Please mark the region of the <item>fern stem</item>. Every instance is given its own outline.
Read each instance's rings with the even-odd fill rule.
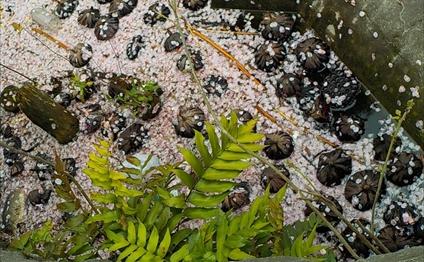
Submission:
[[[263,163],[270,167],[285,180],[289,187],[293,190],[301,195],[301,197],[304,197],[303,193],[301,192],[299,188],[295,185],[277,168],[265,158],[249,150],[244,146],[239,143],[234,137],[221,126],[219,119],[215,113],[210,103],[204,90],[203,90],[201,82],[196,73],[194,67],[193,61],[185,39],[183,36],[184,35],[183,30],[181,26],[178,12],[178,8],[175,0],[169,0],[169,3],[173,11],[176,18],[176,22],[175,24],[181,37],[183,43],[183,47],[186,55],[188,59],[190,69],[193,80],[196,84],[205,104],[215,123],[220,129],[223,135],[227,136],[232,142],[236,144],[245,151],[245,152],[261,161]],[[354,258],[359,259],[358,255],[341,235],[321,213],[313,206],[311,202],[307,201],[306,204],[317,213],[324,222],[328,224],[330,228],[344,245],[349,252]]]
[[[375,212],[376,208],[381,192],[384,179],[384,178],[386,174],[389,162],[394,149],[394,145],[400,131],[402,127],[402,124],[405,120],[407,116],[410,112],[414,104],[413,105],[413,101],[410,106],[409,104],[406,109],[399,120],[398,120],[391,136],[391,139],[389,148],[386,156],[385,161],[382,167],[379,178],[378,185],[375,197],[372,208],[371,215],[371,232],[374,233],[375,229]],[[409,100],[412,101],[414,100]]]

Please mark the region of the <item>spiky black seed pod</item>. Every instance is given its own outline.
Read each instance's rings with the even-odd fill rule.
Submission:
[[[193,11],[196,11],[203,8],[207,5],[208,0],[183,0],[183,5],[184,7]]]
[[[256,47],[255,56],[255,63],[258,69],[262,70],[266,72],[271,72],[278,68],[281,64],[285,57],[286,56],[284,46],[280,44],[275,42],[270,42],[268,41]]]
[[[365,128],[365,124],[363,120],[361,118],[354,116],[342,115],[338,117],[334,123],[334,127],[335,133],[338,139],[343,142],[349,142],[349,143],[358,141],[364,133]]]
[[[267,167],[262,171],[261,178],[261,184],[264,189],[266,189],[269,185],[270,189],[270,193],[277,193],[281,188],[285,186],[286,182],[284,179],[271,168]],[[279,171],[287,177],[290,177],[290,173],[284,165],[278,165],[277,167]]]
[[[378,237],[381,242],[392,252],[395,252],[408,246],[410,247],[419,245],[423,243],[423,239],[410,234],[406,228],[400,228],[390,225],[389,225],[380,230]]]
[[[228,88],[228,84],[227,80],[223,77],[218,75],[209,75],[202,81],[206,84],[204,84],[203,87],[209,94],[213,94],[218,96],[219,97],[220,97],[225,93]]]
[[[92,7],[88,8],[90,9],[86,9],[79,13],[78,19],[78,23],[83,26],[85,26],[89,28],[94,28],[96,24],[100,17],[100,10]]]
[[[365,170],[354,173],[349,179],[346,184],[344,194],[346,199],[352,204],[354,208],[361,211],[365,211],[371,209],[375,199],[379,181],[379,173],[372,170]],[[380,196],[385,193],[386,186],[384,181],[381,188]]]
[[[144,47],[144,43],[145,44],[141,35],[136,35],[138,36],[133,37],[131,41],[128,44],[126,50],[126,52],[128,59],[133,60],[137,58],[140,50]]]
[[[416,223],[419,217],[419,215],[417,211],[416,212],[416,208],[408,203],[400,201],[396,201],[398,202],[392,202],[387,208],[383,216],[384,221],[389,225],[402,227],[404,226],[408,226],[412,225]]]
[[[334,111],[345,111],[353,107],[356,103],[356,99],[361,91],[361,87],[359,82],[357,78],[352,76],[347,75],[344,71],[337,71],[330,74],[325,78],[321,88],[321,92],[326,102],[330,107]]]
[[[61,92],[62,93],[60,93],[54,97],[54,101],[58,103],[66,108],[67,107],[70,105],[73,99],[73,98],[70,94]]]
[[[333,226],[337,225],[340,221],[340,220],[336,213],[332,210],[324,203],[320,201],[312,201],[312,203],[326,218]],[[343,213],[343,209],[339,202],[333,197],[331,196],[325,195],[326,199],[327,199],[333,203],[333,204],[340,213]],[[317,227],[317,232],[323,233],[328,231],[330,230],[326,225],[322,225],[322,226]],[[308,206],[306,206],[305,212],[305,216],[308,216],[313,213],[313,209],[312,209]]]
[[[302,89],[301,82],[299,78],[296,74],[288,73],[289,74],[285,74],[280,78],[278,79],[276,89],[275,87],[276,96],[283,99],[294,96],[299,96],[300,93]]]
[[[188,138],[193,138],[195,134],[195,130],[200,131],[203,129],[205,119],[205,115],[201,109],[197,107],[191,107],[189,108],[180,108],[179,112],[177,116],[177,123],[174,124],[175,129],[177,134],[183,137]]]
[[[20,111],[19,106],[17,99],[17,93],[18,89],[16,86],[11,85],[7,86],[6,86],[0,94],[0,105],[4,110],[8,112],[17,113]]]
[[[236,186],[232,191],[224,200],[221,205],[221,209],[225,212],[230,211],[228,210],[233,210],[233,211],[241,208],[249,204],[250,202],[249,195],[250,197],[250,192],[251,190],[249,185],[245,182],[242,182]]]
[[[37,190],[39,189],[34,189],[36,190],[32,190],[28,195],[28,199],[30,203],[34,206],[42,204],[43,205],[47,204],[50,198],[50,196],[52,192],[52,190],[45,190],[41,193]]]
[[[85,120],[85,122],[84,133],[89,134],[93,133],[100,129],[101,125],[102,125],[103,117],[102,115],[89,115]]]
[[[391,136],[387,134],[383,134],[382,136],[377,136],[379,137],[374,138],[373,143],[374,150],[375,152],[374,159],[380,161],[385,161],[388,153],[392,137]],[[398,136],[395,140],[393,147],[393,151],[395,152],[399,152],[402,145],[402,142]]]
[[[361,257],[366,258],[370,255],[370,251],[366,244],[362,241],[352,229],[348,227],[346,227],[346,228],[342,233],[343,236],[348,242],[351,246]],[[359,225],[360,222],[363,226],[369,230],[371,229],[370,223],[368,220],[361,218],[359,219],[354,219],[349,222],[356,228],[357,232],[358,231],[370,241],[370,237],[369,236]],[[343,245],[342,244],[341,249],[344,257],[351,257],[351,254],[347,251]]]
[[[203,60],[203,59],[199,50],[190,50],[190,52],[194,68],[197,71],[203,68],[204,67]],[[181,71],[186,71],[190,70],[189,60],[186,54],[184,54],[178,59],[177,64],[177,68]]]
[[[114,0],[98,0],[96,1],[100,4],[105,4],[110,3]]]
[[[69,55],[69,61],[71,65],[77,68],[80,68],[88,64],[92,57],[93,51],[91,45],[84,43],[78,43],[75,47],[70,50]]]
[[[56,8],[55,13],[58,17],[58,18],[63,19],[70,17],[75,10],[79,3],[77,0],[64,0],[58,4]]]
[[[395,155],[389,164],[388,169],[387,175],[388,180],[395,184],[399,186],[404,186],[412,184],[423,172],[423,162],[413,153],[402,152]]]
[[[148,24],[153,25],[157,23],[159,21],[163,22],[167,20],[165,19],[169,16],[171,12],[169,8],[165,4],[161,3],[155,3],[149,7],[148,11],[144,14],[143,19],[145,24]]]
[[[109,8],[109,13],[111,14],[115,14],[120,18],[127,15],[131,13],[137,5],[138,1],[139,0],[113,0],[110,5]]]
[[[8,150],[9,149],[4,148],[3,150],[4,162],[6,165],[11,166],[16,162],[20,160],[21,159],[19,155],[19,154],[13,152]],[[13,135],[7,139],[6,140],[5,142],[10,146],[17,149],[21,149],[22,145],[22,142],[20,138],[16,136]]]
[[[183,42],[179,33],[177,32],[173,33],[171,33],[166,39],[164,43],[164,47],[166,52],[170,52],[180,48],[183,44]]]
[[[279,160],[287,158],[292,154],[294,150],[294,146],[292,137],[287,133],[283,131],[278,131],[278,132],[270,134],[266,134],[265,146],[264,151],[268,158],[275,160]]]
[[[309,38],[298,44],[298,45],[295,51],[300,62],[307,71],[313,72],[322,71],[325,67],[325,63],[329,61],[330,53],[330,49],[326,43],[317,38]]]
[[[126,154],[130,154],[135,152],[141,148],[144,142],[144,141],[148,136],[147,131],[143,125],[139,123],[134,123],[122,132],[119,136],[117,141],[118,147],[118,149],[122,151]]]
[[[119,20],[117,17],[111,16],[103,16],[98,20],[95,26],[94,32],[97,39],[103,41],[111,39],[117,32],[119,28]]]
[[[346,175],[350,175],[352,171],[352,161],[351,157],[347,156],[342,149],[338,149],[329,152],[321,153],[319,157],[319,161],[317,171],[317,179],[324,185],[329,186],[333,186],[340,185],[342,180]]]
[[[287,14],[266,13],[264,17],[260,24],[261,33],[264,38],[268,40],[280,41],[285,41],[290,35],[292,31],[295,22],[292,16]]]

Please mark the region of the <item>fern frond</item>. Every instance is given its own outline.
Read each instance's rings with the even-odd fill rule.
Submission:
[[[191,191],[187,199],[191,206],[184,209],[184,214],[191,218],[209,218],[215,216],[219,213],[219,205],[225,198],[236,184],[232,181],[244,170],[251,166],[248,160],[252,157],[239,146],[239,144],[247,147],[254,152],[261,150],[262,146],[258,142],[263,139],[263,135],[254,132],[255,120],[250,121],[244,125],[238,123],[237,116],[233,113],[230,119],[223,117],[220,120],[221,127],[233,136],[238,141],[234,144],[227,136],[222,134],[219,137],[214,126],[208,123],[206,125],[206,129],[209,141],[210,149],[208,149],[205,137],[199,132],[195,131],[195,141],[197,152],[194,152],[186,148],[181,148],[180,151],[184,159],[190,166],[193,172],[193,176],[180,169],[175,170],[174,173],[179,177],[183,184],[189,187]]]

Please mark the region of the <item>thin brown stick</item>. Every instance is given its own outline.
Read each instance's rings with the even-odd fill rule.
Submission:
[[[50,41],[56,44],[61,48],[66,49],[64,50],[68,50],[71,48],[68,45],[61,41],[56,38],[50,34],[46,32],[41,29],[36,27],[32,27],[31,30],[36,33],[43,36],[49,40]]]

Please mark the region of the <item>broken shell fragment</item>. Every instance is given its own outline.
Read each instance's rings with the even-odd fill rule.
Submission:
[[[97,39],[103,41],[111,39],[117,32],[119,28],[119,20],[117,17],[111,16],[102,16],[97,22],[95,26],[94,32]]]
[[[268,158],[272,159],[273,160],[281,160],[287,158],[292,154],[294,150],[294,146],[292,137],[287,133],[283,131],[278,132],[264,135],[266,136],[265,144],[265,148],[263,149]]]
[[[90,9],[86,9],[79,13],[78,19],[78,23],[89,28],[94,28],[96,24],[100,17],[100,10],[92,7],[88,8]]]
[[[192,107],[188,108],[180,108],[179,112],[177,116],[177,122],[174,126],[177,134],[180,136],[187,138],[193,138],[195,135],[195,130],[200,131],[203,129],[205,119],[205,115],[201,109],[197,107]]]
[[[249,204],[250,202],[249,195],[250,197],[250,192],[251,190],[249,185],[245,182],[242,182],[236,186],[232,191],[224,200],[221,205],[221,209],[225,212],[230,211],[228,210],[233,210],[233,211],[241,208]]]
[[[179,48],[183,45],[183,42],[179,33],[177,32],[173,33],[172,33],[165,39],[164,46],[166,52],[170,52],[175,50]]]
[[[56,14],[58,18],[63,19],[70,17],[72,15],[79,3],[77,0],[61,0],[63,1],[59,2],[56,8],[55,13]]]
[[[144,42],[142,36],[140,35],[136,35],[138,36],[134,36],[130,42],[128,44],[126,48],[126,52],[128,59],[133,60],[134,60],[137,58],[140,51],[144,46]]]
[[[60,21],[58,17],[52,13],[43,8],[36,8],[31,10],[31,16],[32,20],[43,28],[51,31],[55,31],[59,29],[60,25]]]
[[[228,84],[227,80],[223,77],[218,75],[208,75],[203,81],[204,84],[203,87],[207,92],[207,93],[216,95],[216,96],[220,97],[225,93],[228,88]]]
[[[193,64],[194,70],[198,71],[204,67],[203,60],[203,59],[199,50],[190,50],[191,60],[191,61]],[[190,69],[190,61],[187,55],[185,54],[184,54],[178,59],[177,63],[177,67],[180,71],[184,72],[185,71],[189,71]]]
[[[155,24],[159,21],[163,22],[167,20],[165,19],[169,16],[171,12],[169,8],[165,4],[161,3],[155,3],[149,7],[148,11],[144,14],[143,19],[146,24],[154,25]]]
[[[78,43],[75,47],[70,50],[69,57],[69,61],[71,65],[77,68],[79,68],[83,67],[88,64],[92,57],[93,53],[93,51],[91,45],[82,43]]]

